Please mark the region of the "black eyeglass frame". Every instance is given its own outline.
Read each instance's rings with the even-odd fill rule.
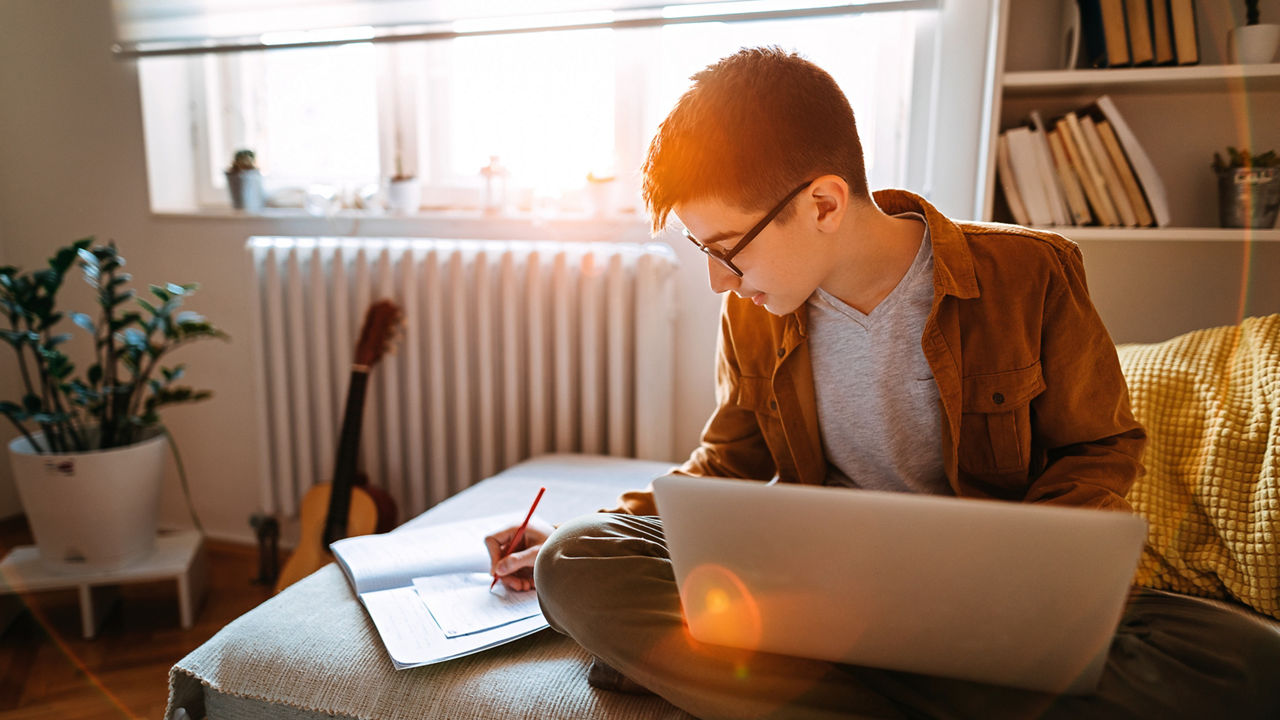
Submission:
[[[741,239],[733,247],[726,251],[705,244],[697,240],[686,227],[683,232],[686,238],[705,254],[717,260],[738,277],[743,277],[742,271],[732,262],[732,258],[738,254],[768,226],[796,196],[811,185],[815,180],[810,180],[800,185],[790,192],[759,222],[744,234]]]

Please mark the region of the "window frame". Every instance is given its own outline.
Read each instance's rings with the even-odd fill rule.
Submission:
[[[449,136],[449,113],[439,113],[420,119],[420,110],[434,91],[431,71],[417,78],[383,73],[384,58],[398,58],[418,52],[434,60],[448,55],[445,42],[392,43],[376,60],[378,147],[381,176],[372,180],[385,193],[388,179],[393,173],[397,133],[413,161],[405,163],[405,169],[418,172],[424,206],[463,208],[474,204],[458,200],[475,196],[483,186],[479,174],[469,183],[439,183],[434,180],[448,174],[446,156],[432,151]],[[212,135],[224,133],[233,119],[221,111],[214,115],[215,105],[245,91],[239,72],[230,71],[238,53],[204,55],[189,65],[191,138],[193,154],[195,202],[200,209],[222,209],[230,206],[225,181],[219,181],[223,167],[213,155]],[[915,87],[906,119],[906,151],[894,173],[901,185],[926,190],[932,185],[932,149],[937,131],[939,62],[941,10],[906,10],[925,14],[916,24],[913,62]],[[615,87],[629,89],[615,93],[613,114],[615,154],[620,168],[640,168],[650,139],[645,136],[646,114],[659,92],[656,70],[646,68],[646,49],[661,28],[615,31],[619,61],[615,63]],[[640,178],[619,172],[616,197],[638,198]],[[221,87],[210,88],[206,63],[218,63]],[[425,128],[425,138],[420,137],[417,128]],[[251,126],[252,119],[240,121]]]

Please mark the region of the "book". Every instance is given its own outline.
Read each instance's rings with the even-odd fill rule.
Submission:
[[[1072,217],[1072,225],[1086,225],[1092,223],[1093,217],[1089,209],[1089,205],[1079,178],[1066,153],[1060,131],[1055,128],[1047,132],[1047,137],[1056,168],[1060,178]]]
[[[1131,63],[1136,66],[1153,64],[1155,58],[1151,30],[1151,21],[1148,4],[1149,0],[1124,0],[1125,4]]]
[[[1078,118],[1089,151],[1092,155],[1102,177],[1103,184],[1120,218],[1122,226],[1133,227],[1137,225],[1136,214],[1121,184],[1119,176],[1109,155],[1103,146],[1094,119],[1086,113]]]
[[[1126,15],[1124,0],[1078,0],[1080,9],[1081,23],[1081,35],[1083,43],[1085,66],[1097,68],[1118,67],[1131,65]]]
[[[549,627],[537,607],[536,592],[512,593],[501,590],[488,591],[490,561],[482,539],[494,530],[520,523],[519,514],[494,516],[347,538],[331,543],[334,556],[371,618],[396,670],[446,661],[495,647]]]
[[[1169,9],[1169,0],[1151,0],[1149,5],[1154,59],[1155,65],[1167,65],[1172,64],[1176,61],[1170,24]]]
[[[1039,164],[1038,151],[1032,128],[1023,126],[1011,128],[1005,131],[1008,142],[1009,156],[1017,186],[1031,223],[1035,226],[1052,226],[1054,222],[1047,190],[1044,186]]]
[[[1121,184],[1133,208],[1138,226],[1147,227],[1154,225],[1154,219],[1131,165],[1120,144],[1112,126],[1104,117],[1095,121],[1100,138],[1116,169]]]
[[[1156,225],[1160,227],[1167,227],[1171,221],[1170,207],[1165,187],[1150,158],[1108,94],[1102,95],[1094,103],[1113,129],[1120,144],[1132,166],[1137,180],[1149,205]]]
[[[1175,59],[1177,65],[1191,65],[1199,63],[1199,52],[1197,22],[1194,0],[1169,0],[1169,19],[1173,41]]]
[[[1055,168],[1048,142],[1045,125],[1042,117],[1038,110],[1032,110],[1029,115],[1032,124],[1033,136],[1036,145],[1038,164],[1041,176],[1041,182],[1046,190],[1054,225],[1069,225],[1073,224],[1061,183]]]
[[[1116,210],[1103,186],[1101,175],[1087,148],[1078,119],[1074,112],[1066,113],[1058,122],[1057,126],[1061,133],[1067,153],[1080,178],[1090,204],[1101,226],[1116,226],[1120,224]]]
[[[1008,140],[1007,135],[1003,133],[999,136],[997,143],[997,173],[1005,198],[1015,222],[1020,225],[1030,225],[1031,222],[1021,198],[1009,157]]]

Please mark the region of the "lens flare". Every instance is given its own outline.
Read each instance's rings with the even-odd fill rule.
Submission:
[[[681,599],[691,635],[699,641],[752,650],[758,649],[763,630],[760,611],[757,602],[741,579],[723,566],[709,564],[697,567],[688,574],[681,588]],[[742,665],[740,677],[747,671]]]

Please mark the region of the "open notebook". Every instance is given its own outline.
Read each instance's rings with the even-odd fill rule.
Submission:
[[[514,640],[548,627],[539,609],[535,592],[511,593],[500,583],[490,591],[489,559],[481,539],[490,532],[520,522],[521,517],[513,513],[381,534],[348,538],[331,544],[334,555],[369,613],[397,670],[453,659]]]

